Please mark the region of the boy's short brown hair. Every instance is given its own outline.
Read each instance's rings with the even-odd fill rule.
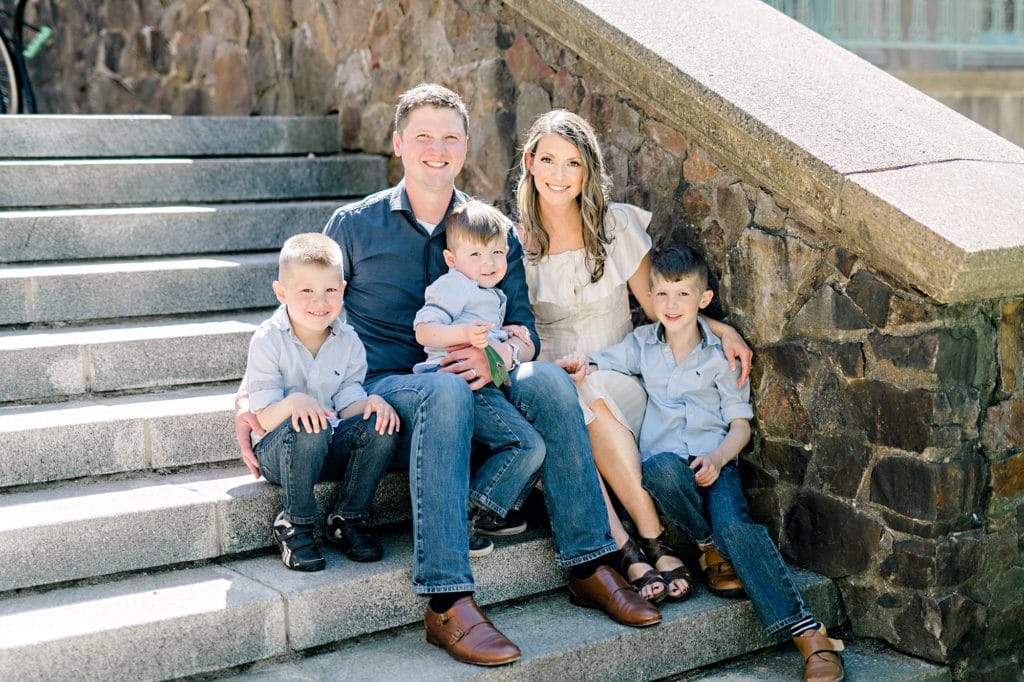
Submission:
[[[468,112],[465,105],[459,95],[453,91],[434,83],[422,83],[403,93],[399,98],[395,115],[395,131],[401,134],[408,118],[412,111],[423,106],[452,109],[456,111],[462,119],[464,131],[468,133]]]
[[[279,267],[278,280],[284,279],[289,268],[298,265],[315,265],[336,270],[343,276],[343,257],[339,245],[332,239],[320,233],[302,233],[293,236],[284,243],[279,256]]]
[[[697,252],[688,246],[682,245],[675,245],[651,252],[651,267],[650,274],[652,286],[656,275],[669,282],[676,282],[688,276],[694,276],[697,280],[700,289],[705,290],[709,289],[709,272],[706,262]]]
[[[472,199],[454,207],[445,224],[446,238],[450,247],[453,242],[463,243],[467,242],[485,245],[499,237],[507,239],[508,230],[510,225],[508,218],[497,209],[479,200]]]

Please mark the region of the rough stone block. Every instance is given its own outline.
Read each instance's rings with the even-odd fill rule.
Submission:
[[[0,639],[4,644],[4,655],[0,657],[0,678],[42,682],[67,678],[71,671],[77,680],[150,680],[176,678],[215,670],[287,653],[284,608],[279,595],[265,586],[221,567],[208,567],[139,577],[114,582],[15,597],[0,603]]]
[[[864,271],[860,271],[853,276],[846,287],[846,293],[860,308],[875,327],[884,327],[888,319],[892,294],[891,288],[872,275]]]
[[[149,478],[137,480],[99,483],[7,495],[0,498],[0,540],[5,546],[20,548],[5,559],[5,569],[0,576],[0,588],[5,590],[208,558],[219,554],[214,506],[203,498],[167,479]]]
[[[944,521],[953,521],[974,511],[978,495],[983,484],[979,464],[973,461],[956,461],[945,463],[933,463],[907,457],[886,457],[876,463],[871,474],[871,500],[907,517],[927,522]]]
[[[988,408],[981,434],[983,446],[995,456],[1009,449],[1024,447],[1024,392],[1020,392],[1007,400]]]
[[[1024,453],[991,464],[991,484],[993,492],[998,496],[1010,498],[1019,496],[1024,490]]]
[[[904,390],[890,383],[871,380],[851,381],[848,388],[851,421],[853,425],[861,428],[872,442],[920,453],[929,445],[932,419],[935,407],[935,395],[922,389]]]
[[[802,484],[808,466],[811,460],[811,454],[801,446],[781,441],[767,440],[762,445],[762,456],[765,466],[778,473],[781,479],[798,485]]]
[[[980,645],[985,631],[986,609],[980,604],[960,594],[937,596],[925,594],[917,594],[912,597],[908,606],[896,616],[894,624],[900,638],[896,643],[901,649],[915,652],[936,661],[947,663],[970,654]]]
[[[792,325],[800,333],[806,334],[812,337],[829,336],[836,330],[857,330],[871,328],[871,322],[849,298],[835,290],[832,286],[823,286],[817,290],[793,318]]]
[[[767,436],[808,442],[812,436],[811,421],[798,393],[795,388],[771,382],[756,401],[757,419]]]
[[[815,472],[823,492],[832,492],[847,498],[855,498],[872,453],[866,444],[848,436],[822,436],[816,438],[813,443]]]
[[[1024,336],[1024,300],[1003,301],[997,339],[997,356],[999,364],[1000,387],[1003,392],[1009,393],[1024,387]]]
[[[829,576],[838,576],[862,572],[875,562],[875,556],[879,551],[883,528],[876,520],[839,501],[811,490],[803,490],[785,516],[785,541],[783,549],[799,563]]]

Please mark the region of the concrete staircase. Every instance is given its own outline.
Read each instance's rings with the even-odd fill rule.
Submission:
[[[666,606],[663,625],[642,632],[620,627],[600,614],[569,606],[545,530],[499,541],[495,554],[474,562],[481,604],[497,604],[489,615],[525,649],[521,664],[493,670],[460,665],[422,640],[422,600],[411,595],[407,483],[403,474],[389,474],[375,500],[375,519],[387,527],[385,560],[359,565],[327,549],[328,570],[306,575],[285,570],[272,548],[269,526],[280,505],[279,488],[253,479],[240,463],[232,432],[231,404],[253,327],[272,310],[276,251],[289,234],[320,229],[336,206],[386,185],[384,158],[338,154],[335,119],[278,118],[63,117],[0,117],[0,547],[0,680],[147,680],[203,675],[282,679],[657,679],[713,665],[773,645],[761,633],[748,602],[718,600],[701,589],[688,603]],[[876,679],[948,679],[946,670],[884,652],[855,655],[849,657],[851,680],[863,661],[899,660],[870,675]],[[798,574],[817,613],[834,626],[844,619],[837,588],[821,576]],[[759,679],[796,679],[800,660],[788,649],[778,678],[762,672]],[[323,511],[335,488],[327,483],[317,490]]]

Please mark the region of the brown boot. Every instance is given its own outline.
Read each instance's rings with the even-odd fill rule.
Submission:
[[[844,668],[842,658],[839,652],[844,650],[844,643],[840,640],[832,639],[828,637],[826,629],[823,625],[818,631],[811,630],[793,638],[794,642],[805,662],[804,682],[839,682],[844,679]]]
[[[700,566],[705,571],[708,587],[713,594],[722,597],[745,597],[743,586],[732,567],[718,551],[713,542],[708,544],[698,546],[702,553],[700,560]]]
[[[519,648],[502,634],[480,610],[471,595],[458,600],[446,612],[438,613],[428,606],[425,617],[426,638],[428,642],[442,648],[452,657],[461,662],[486,666],[502,665],[519,660],[521,653]]]

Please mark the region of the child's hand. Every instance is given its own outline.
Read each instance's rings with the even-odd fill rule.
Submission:
[[[532,340],[529,331],[525,326],[519,325],[506,325],[500,328],[507,333],[511,339],[513,337],[519,339],[525,343],[532,345]]]
[[[299,433],[304,425],[306,433],[319,433],[321,429],[326,429],[328,425],[328,419],[335,416],[334,412],[328,411],[316,400],[310,396],[302,393],[292,393],[289,397],[291,409],[291,421],[295,431]]]
[[[466,342],[477,348],[485,348],[488,344],[488,333],[495,325],[482,321],[477,321],[462,326],[464,330]]]
[[[710,455],[704,455],[690,459],[689,467],[694,471],[697,484],[701,487],[709,487],[716,481],[720,474],[721,468]]]
[[[578,383],[592,372],[588,359],[585,355],[577,351],[570,355],[554,361],[556,365],[562,368],[570,374],[574,382]]]
[[[400,430],[400,420],[398,414],[391,405],[378,395],[369,395],[366,400],[363,412],[363,419],[368,420],[371,414],[376,413],[377,419],[375,430],[382,435],[386,433],[390,435]]]

